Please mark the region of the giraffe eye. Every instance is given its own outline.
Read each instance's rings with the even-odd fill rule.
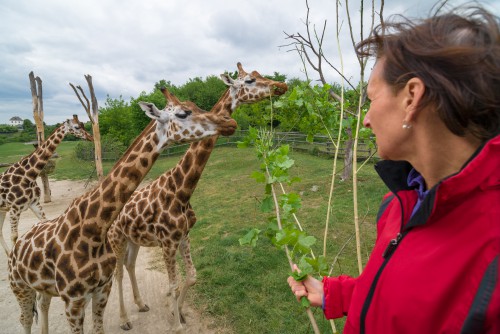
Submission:
[[[190,110],[182,110],[182,112],[176,113],[176,116],[179,118],[184,119],[188,117],[190,114],[191,116],[192,111]]]
[[[256,80],[255,78],[249,78],[251,79],[247,79],[246,78],[245,83],[250,84],[254,83]]]

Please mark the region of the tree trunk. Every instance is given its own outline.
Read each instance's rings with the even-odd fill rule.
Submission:
[[[37,135],[38,147],[42,144],[45,139],[44,136],[44,128],[43,121],[44,115],[43,106],[42,85],[42,81],[40,77],[35,77],[32,70],[29,74],[31,93],[32,93],[33,111],[33,115],[37,131]],[[41,180],[43,185],[44,203],[48,203],[51,202],[51,192],[48,178],[48,174],[42,171],[40,175]]]
[[[101,157],[102,157],[101,141],[100,137],[100,133],[98,119],[95,119],[95,122],[92,123],[95,152],[95,156],[94,156],[96,168],[97,175],[100,182],[103,179],[104,175]]]
[[[44,173],[42,173],[41,172],[40,177],[42,181],[44,197],[44,203],[48,203],[51,202],[51,194],[50,185],[49,183],[48,174]]]

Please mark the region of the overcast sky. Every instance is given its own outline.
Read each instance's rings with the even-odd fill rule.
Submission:
[[[80,85],[88,92],[84,74],[91,74],[99,105],[103,106],[107,94],[112,98],[122,97],[127,101],[143,92],[151,93],[155,82],[164,79],[180,86],[191,78],[208,76],[236,70],[236,64],[239,60],[247,71],[256,70],[263,74],[281,73],[289,77],[306,78],[300,59],[296,52],[290,52],[290,47],[279,47],[289,43],[284,33],[305,33],[306,0],[128,0],[29,0],[0,0],[0,124],[6,124],[13,115],[33,121],[32,102],[28,75],[31,70],[43,80],[44,119],[47,124],[54,124],[78,114],[81,121],[89,120],[68,83]],[[328,21],[325,43],[325,52],[336,66],[340,65],[335,37],[335,0],[309,0],[311,22],[319,29]],[[425,16],[435,2],[430,0],[385,0],[384,15],[398,13],[410,16]],[[357,82],[355,61],[346,22],[344,18],[341,43],[346,75]],[[500,0],[483,0],[489,9],[500,14]],[[359,27],[360,11],[354,5],[351,9],[354,25]],[[339,82],[339,77],[332,71],[326,71],[328,82]]]

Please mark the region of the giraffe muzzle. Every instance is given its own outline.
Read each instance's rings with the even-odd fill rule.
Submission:
[[[218,130],[219,134],[225,136],[229,136],[233,134],[236,130],[237,126],[237,122],[233,119],[229,117],[226,116],[221,123]]]
[[[277,82],[273,84],[271,88],[274,96],[279,96],[285,94],[288,89],[288,87],[286,83]]]

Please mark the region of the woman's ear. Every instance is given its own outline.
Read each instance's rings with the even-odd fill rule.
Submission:
[[[425,85],[423,81],[418,77],[414,77],[409,80],[404,88],[406,97],[405,101],[406,107],[406,113],[405,122],[412,122],[415,118],[418,111],[418,107],[422,99],[425,92]]]

